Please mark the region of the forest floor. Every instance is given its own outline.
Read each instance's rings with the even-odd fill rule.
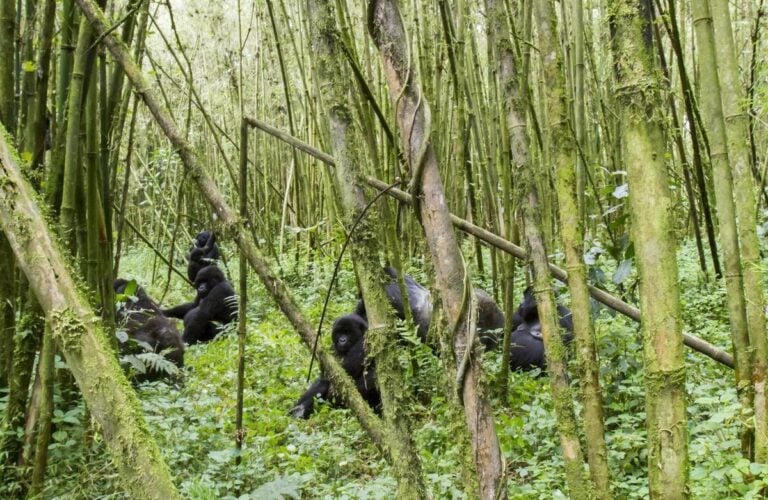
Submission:
[[[296,420],[287,413],[307,386],[308,351],[252,273],[249,281],[248,328],[244,416],[246,434],[240,467],[235,465],[235,425],[237,338],[234,329],[210,343],[189,347],[185,359],[187,368],[178,383],[146,383],[137,387],[147,420],[184,497],[204,499],[235,498],[393,498],[396,486],[389,467],[348,411],[323,405],[309,420]],[[693,498],[741,498],[757,493],[768,473],[767,469],[740,458],[736,399],[732,371],[690,350],[686,351],[691,473],[690,486]],[[636,323],[596,306],[595,311],[613,493],[616,498],[647,498],[647,487],[642,348]],[[497,427],[509,473],[510,498],[568,498],[547,379],[526,373],[512,373],[507,401],[494,398]],[[403,350],[401,362],[417,397],[407,410],[415,423],[414,437],[432,498],[463,498],[460,449],[456,442],[457,429],[447,428],[444,422],[456,422],[440,382],[440,365],[425,345]],[[57,410],[45,498],[123,498],[122,488],[97,433],[82,428],[86,413],[81,402],[67,411]],[[708,284],[696,270],[695,255],[683,250],[680,260],[684,318],[687,330],[730,351],[723,286]],[[284,261],[286,281],[314,325],[318,322],[332,267],[329,261],[295,267]],[[175,282],[164,298],[161,277],[153,273],[154,259],[144,251],[131,251],[123,259],[121,277],[133,278],[166,307],[190,299],[192,289]],[[326,333],[333,318],[353,310],[356,296],[352,271],[342,270],[324,324]],[[491,387],[499,367],[499,355],[487,352],[484,359]],[[237,261],[225,248],[226,272],[232,282],[237,282]],[[572,389],[578,392],[578,380],[573,376]],[[318,375],[316,363],[311,378]]]

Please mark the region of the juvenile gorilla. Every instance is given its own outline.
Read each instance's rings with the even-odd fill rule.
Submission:
[[[176,328],[168,318],[163,315],[159,307],[146,293],[143,288],[137,286],[134,293],[136,301],[123,301],[123,306],[118,309],[116,315],[119,324],[124,324],[127,333],[135,342],[125,342],[120,344],[120,349],[123,354],[133,354],[145,352],[136,342],[147,344],[153,351],[158,353],[168,351],[163,355],[181,369],[184,365],[184,345]],[[113,284],[116,294],[125,294],[129,281],[122,279],[116,279]],[[142,378],[146,380],[154,380],[161,377],[163,373],[149,370]]]
[[[534,368],[546,369],[546,363],[544,346],[536,300],[530,288],[524,290],[524,297],[513,317],[512,332],[510,336],[510,368],[514,370],[522,370]],[[570,310],[559,303],[557,306],[560,328],[565,331],[563,335],[563,341],[567,344],[573,340],[573,324]]]
[[[214,232],[202,231],[196,235],[193,244],[188,253],[188,277],[191,282],[194,282],[198,272],[205,267],[211,265],[214,261],[219,259],[219,250],[215,242],[216,240]]]
[[[214,265],[208,265],[198,272],[195,278],[194,283],[197,293],[193,302],[185,303],[163,311],[166,316],[183,319],[184,323],[183,341],[190,345],[200,342],[206,342],[211,340],[217,335],[217,329],[213,322],[228,324],[237,316],[235,293],[232,287],[218,267]]]
[[[504,315],[491,296],[477,287],[474,291],[477,308],[477,331],[480,341],[486,349],[493,349],[499,345],[499,336],[504,326]],[[409,304],[414,322],[418,327],[418,333],[422,341],[426,342],[432,311],[431,293],[406,273],[404,280]],[[398,276],[397,271],[388,266],[385,271],[392,280],[384,287],[391,306],[395,309],[396,316],[401,320],[405,319],[402,296],[397,281]],[[357,303],[356,313],[366,318],[365,306],[361,298]]]
[[[337,318],[332,327],[333,349],[340,359],[343,367],[356,384],[357,389],[368,404],[376,411],[380,411],[381,401],[376,380],[375,368],[372,363],[366,366],[365,361],[365,334],[368,328],[366,320],[357,313],[354,313]],[[307,418],[314,412],[314,398],[316,397],[329,401],[336,406],[342,402],[334,391],[330,379],[321,376],[313,382],[309,388],[301,397],[289,413],[296,418]]]

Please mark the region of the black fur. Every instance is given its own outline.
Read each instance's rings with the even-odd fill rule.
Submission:
[[[365,358],[365,334],[368,328],[367,321],[361,316],[355,313],[339,317],[332,326],[333,349],[340,359],[343,367],[355,383],[358,390],[366,402],[376,411],[380,411],[381,400],[376,381],[375,367],[371,364],[366,365]],[[339,405],[343,402],[334,391],[330,380],[324,377],[320,377],[314,381],[307,391],[303,394],[289,413],[296,418],[307,418],[314,412],[314,399],[317,397],[328,401],[335,405]]]
[[[150,346],[154,352],[161,352],[169,350],[163,355],[181,369],[184,365],[184,345],[176,328],[173,324],[161,311],[159,307],[146,293],[142,287],[137,286],[135,292],[135,301],[124,301],[122,306],[118,308],[116,316],[119,325],[123,325],[130,338],[137,342],[122,342],[120,346],[122,354],[135,354],[143,352],[142,348],[135,343],[142,342]],[[129,281],[122,279],[116,279],[113,284],[116,294],[124,294]],[[153,380],[161,377],[163,373],[151,371],[144,375],[143,379]]]
[[[235,293],[231,285],[217,266],[211,264],[198,272],[194,282],[197,293],[195,300],[163,311],[166,316],[184,319],[184,333],[182,339],[188,344],[211,341],[216,335],[217,330],[213,322],[228,324],[236,318],[237,312],[236,302],[234,299]]]
[[[475,289],[474,292],[477,305],[477,333],[482,344],[488,349],[493,349],[498,346],[500,333],[504,326],[504,315],[491,296],[481,289]],[[426,343],[432,312],[431,293],[406,273],[404,279],[408,300],[414,322],[418,327],[418,335]],[[402,296],[397,281],[398,276],[397,271],[388,266],[385,271],[392,280],[384,286],[387,297],[397,316],[401,320],[405,319]],[[364,303],[361,298],[358,302],[355,312],[363,317],[367,317]]]
[[[188,277],[191,282],[194,282],[198,272],[205,267],[209,266],[220,258],[219,250],[216,244],[216,240],[215,233],[207,231],[202,231],[196,235],[188,254]]]
[[[380,395],[376,383],[375,367],[371,361],[366,366],[365,353],[365,334],[368,328],[365,304],[360,299],[354,312],[337,319],[332,326],[333,348],[342,361],[342,366],[354,381],[360,393],[370,406],[379,412],[381,403]],[[432,308],[430,292],[408,275],[403,276],[408,295],[408,302],[420,337],[425,341],[430,323]],[[489,295],[479,289],[475,291],[478,304],[478,330],[481,340],[494,338],[504,326],[504,315]],[[290,411],[291,415],[298,418],[308,418],[313,412],[314,397],[319,397],[337,405],[341,403],[333,391],[333,386],[328,378],[320,377],[306,391]],[[385,286],[387,297],[397,316],[401,319],[405,318],[402,296],[397,281],[397,272],[390,267],[385,269],[391,280]]]
[[[546,358],[536,300],[530,288],[524,291],[523,300],[513,316],[512,332],[510,336],[510,368],[514,370],[522,370],[534,368],[539,368],[543,370],[546,368]],[[570,310],[559,303],[557,307],[560,327],[563,331],[563,341],[567,344],[573,340],[573,325]]]

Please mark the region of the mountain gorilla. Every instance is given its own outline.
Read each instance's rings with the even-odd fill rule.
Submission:
[[[536,300],[530,287],[525,290],[523,299],[513,317],[512,332],[510,336],[510,368],[514,370],[522,370],[534,368],[546,369],[545,351]],[[569,344],[573,338],[573,324],[570,310],[559,303],[557,306],[560,328],[565,331],[563,338],[564,343]]]
[[[134,342],[121,342],[120,349],[123,354],[137,354],[145,351],[147,347],[142,347],[140,343],[146,344],[153,352],[165,352],[164,356],[179,368],[183,368],[184,345],[176,328],[168,318],[163,315],[159,307],[146,293],[142,287],[136,286],[132,293],[127,279],[116,279],[113,284],[116,294],[132,294],[136,299],[131,298],[122,302],[122,307],[118,308],[116,315],[118,323],[124,325],[129,337]],[[149,369],[142,379],[149,380],[154,380],[161,377],[163,373]]]
[[[237,312],[235,293],[232,287],[218,267],[214,265],[209,265],[197,272],[194,282],[197,293],[193,302],[185,303],[163,311],[166,316],[183,319],[184,327],[183,341],[190,345],[200,342],[206,342],[211,340],[217,335],[217,330],[213,322],[227,324],[236,318]]]
[[[499,343],[499,338],[502,334],[504,325],[504,315],[491,296],[477,287],[474,292],[477,309],[477,331],[480,341],[486,349],[495,349]],[[430,292],[405,273],[404,281],[413,320],[418,328],[418,336],[426,343],[432,312],[432,305]],[[384,286],[390,304],[395,310],[396,315],[401,321],[405,319],[402,296],[397,280],[398,274],[396,270],[386,266],[385,271],[392,280]],[[359,299],[355,312],[365,318],[367,317],[363,300]]]
[[[375,366],[371,363],[365,366],[365,334],[368,328],[365,304],[359,299],[354,313],[337,318],[332,327],[333,349],[340,358],[345,370],[355,382],[357,389],[374,410],[379,411],[381,403],[380,396],[376,383]],[[477,328],[482,342],[488,346],[497,341],[495,337],[504,327],[504,315],[489,295],[481,290],[475,289],[478,307],[478,317]],[[404,275],[404,281],[414,322],[417,326],[419,337],[426,342],[432,311],[431,295],[429,291],[408,275]],[[329,379],[320,376],[308,389],[289,412],[293,416],[299,418],[308,418],[313,411],[314,397],[320,397],[335,404],[340,404],[338,396],[334,394],[332,385]],[[398,318],[405,319],[402,296],[397,280],[397,272],[388,266],[385,271],[391,279],[385,286],[386,295]]]
[[[216,240],[214,232],[202,231],[195,236],[193,244],[188,253],[188,277],[190,282],[194,282],[198,272],[203,268],[210,265],[220,257],[219,250],[215,242]]]
[[[342,366],[352,379],[363,398],[375,411],[379,412],[381,408],[381,401],[376,380],[375,368],[372,363],[366,367],[365,358],[365,344],[364,339],[368,326],[367,321],[356,312],[336,319],[332,327],[333,349],[340,359]],[[336,406],[342,402],[334,391],[330,380],[322,376],[315,380],[290,411],[289,414],[297,418],[307,418],[314,412],[314,398],[317,397],[330,402]]]

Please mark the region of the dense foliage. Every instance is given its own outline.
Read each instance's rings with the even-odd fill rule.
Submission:
[[[211,343],[193,346],[187,349],[186,370],[178,383],[152,382],[137,386],[150,425],[184,497],[206,499],[247,497],[256,499],[314,497],[353,498],[391,498],[396,484],[385,462],[347,410],[324,406],[309,420],[294,420],[286,412],[306,386],[308,351],[258,284],[251,279],[246,360],[245,425],[247,433],[240,467],[234,466],[234,431],[236,336],[228,333]],[[737,429],[738,405],[729,370],[691,351],[687,353],[692,497],[699,498],[756,498],[768,481],[768,467],[741,459]],[[596,305],[597,325],[613,493],[618,498],[647,498],[642,357],[637,325]],[[495,399],[497,426],[509,474],[510,498],[566,498],[562,464],[547,378],[513,372],[507,402]],[[45,498],[122,498],[123,490],[95,429],[82,427],[87,413],[81,400],[68,406],[60,389],[56,398],[57,409]],[[407,409],[416,421],[415,440],[434,498],[462,498],[461,457],[457,456],[456,431],[437,424],[442,414],[451,411],[436,380],[440,376],[436,358],[407,331],[411,346],[401,359],[410,383],[417,387],[418,403]],[[687,326],[716,345],[729,345],[723,289],[698,279],[694,253],[686,246],[680,254]],[[309,315],[317,322],[333,266],[331,261],[318,256],[312,261],[291,262],[286,273]],[[155,283],[153,257],[145,250],[133,249],[124,257],[124,273],[143,283]],[[348,312],[355,304],[354,275],[344,268],[331,300],[330,317]],[[187,286],[176,281],[164,301],[182,300],[189,292]],[[485,355],[489,374],[499,369],[498,354]],[[229,275],[236,275],[237,266],[227,250]],[[159,299],[164,291],[157,285],[147,287],[150,294]],[[0,496],[12,496],[13,484],[0,486]],[[631,295],[632,277],[624,285]]]

